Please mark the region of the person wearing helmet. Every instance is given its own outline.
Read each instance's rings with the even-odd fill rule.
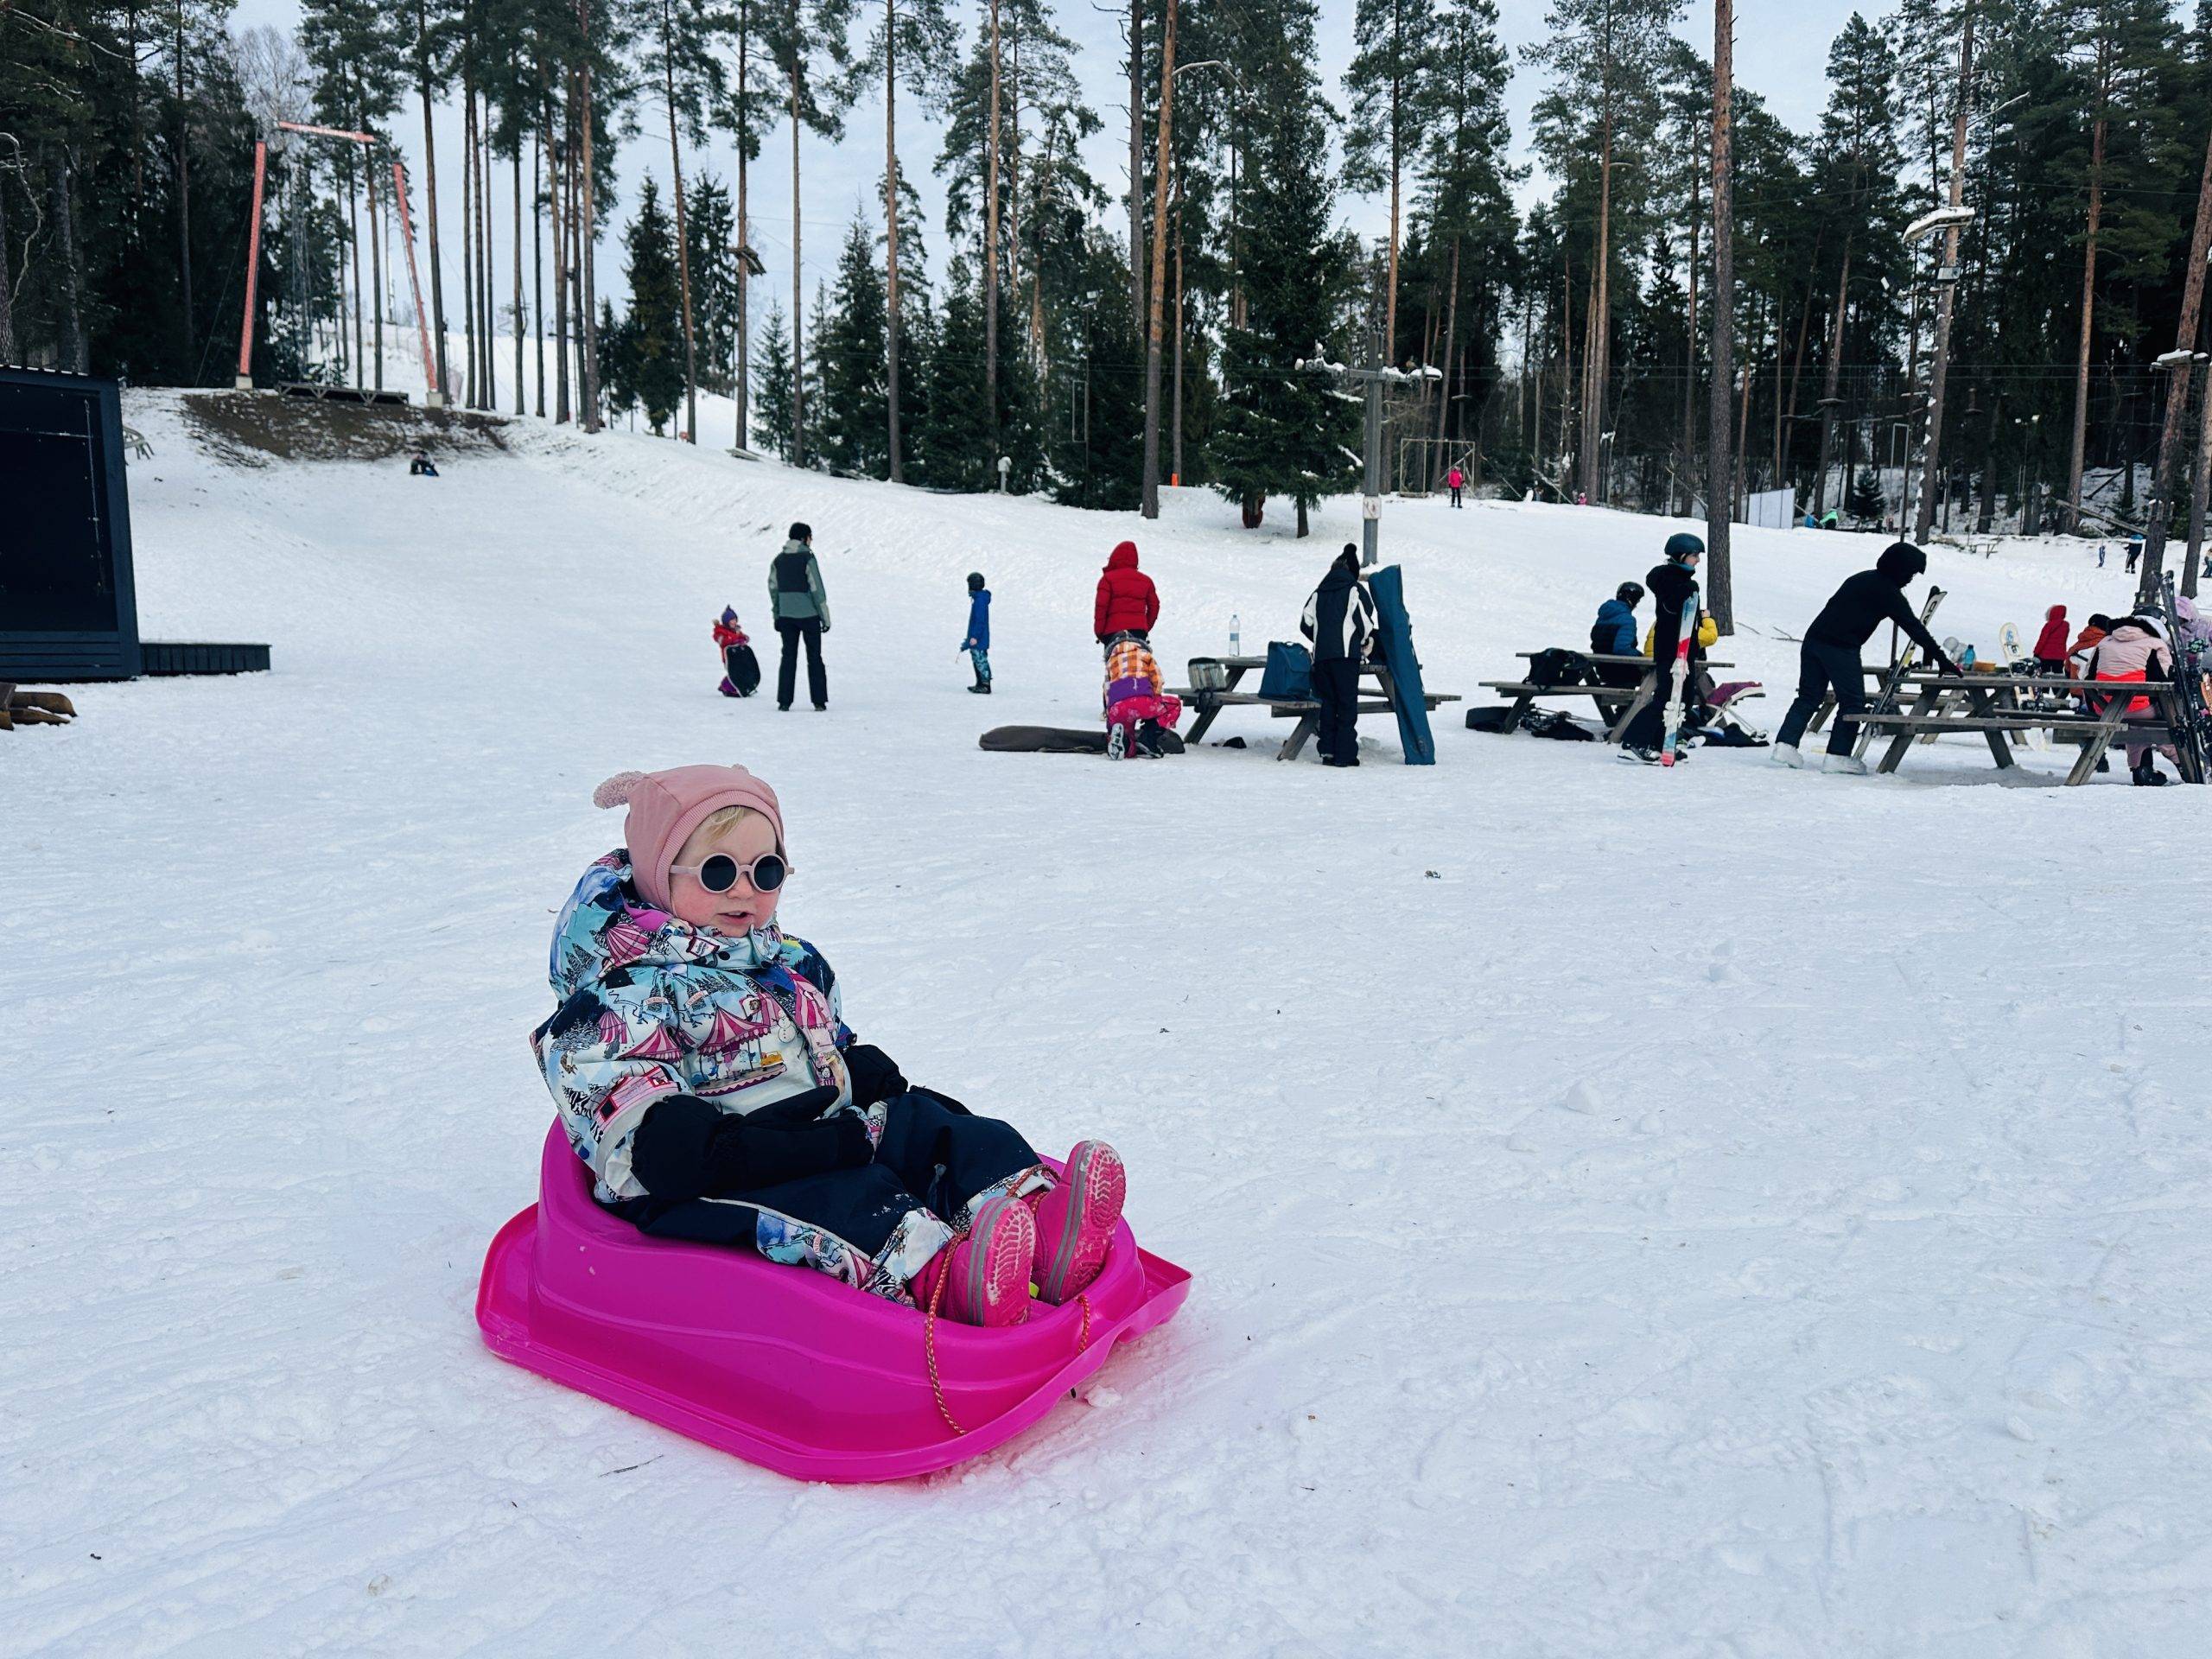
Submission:
[[[972,693],[989,695],[992,689],[992,671],[988,658],[990,594],[981,572],[970,572],[966,580],[971,599],[967,632],[961,648],[969,654],[975,674],[975,682],[969,689]]]
[[[1590,652],[1594,655],[1632,656],[1637,654],[1638,629],[1634,611],[1646,594],[1643,586],[1634,582],[1621,582],[1613,597],[1601,604],[1590,632]],[[1601,683],[1632,686],[1640,679],[1640,671],[1626,664],[1599,664],[1596,665]]]
[[[1852,753],[1859,730],[1857,717],[1866,706],[1865,674],[1859,653],[1881,621],[1892,621],[1948,676],[1961,671],[1923,626],[1905,599],[1904,587],[1927,569],[1926,554],[1916,545],[1900,541],[1884,550],[1873,569],[1847,577],[1811,624],[1801,645],[1801,678],[1794,701],[1777,733],[1773,753],[1777,762],[1795,767],[1804,764],[1798,744],[1825,694],[1833,690],[1838,709],[1828,735],[1826,771],[1864,775],[1866,765]]]
[[[1658,669],[1653,697],[1630,723],[1623,741],[1623,756],[1650,764],[1658,763],[1664,740],[1664,715],[1671,696],[1682,610],[1699,601],[1697,569],[1706,548],[1701,537],[1688,532],[1677,532],[1666,542],[1663,561],[1649,573],[1645,581],[1656,607],[1650,657]],[[1703,656],[1701,646],[1694,635],[1690,644],[1693,664]]]

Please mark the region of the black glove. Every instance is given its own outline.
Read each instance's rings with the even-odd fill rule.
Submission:
[[[1942,673],[1948,677],[1963,677],[1966,670],[1940,652],[1936,653],[1937,664]]]
[[[873,1161],[874,1147],[861,1115],[844,1111],[825,1121],[817,1114],[836,1099],[836,1090],[820,1087],[749,1116],[722,1112],[709,1102],[686,1095],[666,1096],[648,1108],[632,1141],[632,1173],[651,1196],[668,1202],[740,1193]]]
[[[842,1052],[851,1079],[853,1103],[864,1108],[907,1092],[910,1085],[895,1062],[877,1046],[855,1043]]]

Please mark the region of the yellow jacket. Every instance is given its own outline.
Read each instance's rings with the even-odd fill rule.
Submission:
[[[1708,612],[1700,612],[1696,639],[1699,647],[1707,649],[1716,644],[1719,637],[1717,625]],[[1656,635],[1656,623],[1648,628],[1643,640],[1641,649],[1643,655],[1651,656]]]

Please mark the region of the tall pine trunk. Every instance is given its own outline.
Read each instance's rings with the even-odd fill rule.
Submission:
[[[685,353],[686,404],[684,441],[696,444],[697,427],[696,333],[689,257],[688,221],[674,101],[672,25],[669,10],[671,0],[662,0],[664,86],[667,108],[678,259],[679,283]]]
[[[356,391],[366,389],[364,377],[365,353],[363,319],[363,286],[361,277],[358,181],[354,158],[349,156],[346,165],[347,229],[353,289],[353,379]],[[343,339],[342,318],[340,336]]]
[[[1732,179],[1732,0],[1715,0],[1715,38],[1713,52],[1711,182],[1713,240],[1713,339],[1707,484],[1707,545],[1704,597],[1721,635],[1733,632],[1730,532],[1732,515],[1731,437],[1729,401],[1732,375],[1734,302]]]
[[[53,152],[50,158],[56,237],[60,256],[60,348],[62,366],[81,375],[89,372],[89,364],[82,303],[82,254],[76,237],[73,158],[66,145]],[[0,264],[9,257],[4,244],[0,244]]]
[[[990,0],[989,20],[990,78],[986,134],[985,250],[982,272],[985,328],[985,369],[988,425],[991,451],[986,464],[994,476],[1000,443],[997,372],[998,365],[997,336],[999,276],[998,227],[1001,73],[999,0]]]
[[[543,157],[543,130],[541,124],[533,134],[534,156],[531,174],[532,306],[531,311],[535,346],[535,380],[534,414],[541,420],[546,415],[545,398],[546,381],[542,226],[544,204],[538,199],[537,182]]]
[[[2080,313],[2074,405],[2072,414],[2069,471],[2063,525],[2067,534],[2079,533],[2081,495],[2086,450],[2086,430],[2094,308],[2094,286],[2101,213],[2104,163],[2108,127],[2107,100],[2109,88],[2108,44],[2101,40],[2098,48],[2098,111],[2094,126]]]
[[[1932,528],[1937,493],[1941,484],[1941,454],[1950,339],[1957,283],[1939,283],[1919,502],[1916,515],[1914,541],[1925,543]],[[1964,18],[1956,108],[1955,111],[1949,205],[1954,210],[1961,206],[1966,179],[1966,159],[1975,14],[1970,3]],[[1945,230],[1943,264],[1955,270],[1960,257],[1961,226],[1955,223]]]
[[[563,160],[567,146],[559,143],[550,143],[543,147],[547,172],[546,189],[554,253],[553,266],[555,324],[556,423],[566,423],[571,419],[569,342],[570,331],[569,309]],[[549,94],[544,102],[544,124],[550,137],[554,131],[555,108]]]
[[[514,412],[518,416],[524,413],[524,319],[522,254],[522,206],[521,129],[518,124],[514,135],[514,145],[511,157],[511,177],[512,204],[512,283],[514,363]]]
[[[194,312],[190,223],[189,110],[186,99],[186,14],[184,0],[175,0],[175,90],[179,110],[175,162],[178,195],[179,251],[181,303],[186,348],[185,360],[197,365],[197,355],[192,349],[198,337]],[[357,296],[359,291],[357,250]]]
[[[588,58],[585,59],[580,76],[582,153],[582,169],[576,228],[582,276],[582,331],[585,345],[580,378],[583,388],[583,423],[586,432],[597,433],[602,427],[595,290],[596,200],[594,156],[594,125],[592,73]],[[585,41],[592,40],[584,0],[578,0],[578,17]]]
[[[1133,340],[1142,340],[1146,319],[1143,273],[1145,269],[1142,196],[1143,165],[1142,130],[1143,111],[1141,28],[1145,0],[1129,0],[1128,27],[1128,111],[1129,238]],[[994,64],[995,67],[996,2],[993,3]]]
[[[2195,378],[2194,364],[2183,359],[2171,372],[2146,524],[2139,597],[2147,601],[2158,594],[2171,512],[2172,488],[2183,420]],[[2204,284],[2208,245],[2212,245],[2212,142],[2208,142],[2176,340],[2177,352],[2194,352],[2196,343]]]
[[[736,229],[739,245],[737,273],[736,380],[734,402],[735,447],[748,450],[752,445],[749,421],[749,286],[752,254],[749,234],[747,143],[750,108],[748,99],[749,54],[749,4],[741,0],[739,13],[739,54],[737,161],[738,176]]]
[[[13,316],[13,302],[10,261],[6,251],[9,245],[4,191],[0,191],[0,363],[14,363],[20,360]]]
[[[374,390],[380,391],[384,389],[384,281],[382,270],[383,224],[376,167],[372,163],[367,169],[366,189],[371,238],[372,302],[373,321],[372,370]]]
[[[462,79],[464,122],[462,137],[462,284],[464,304],[464,406],[474,410],[480,406],[479,379],[480,356],[478,349],[477,286],[474,271],[476,217],[474,210],[475,168],[474,124],[475,111],[472,69],[464,57]]]
[[[1150,291],[1146,340],[1146,398],[1142,463],[1141,516],[1153,520],[1159,517],[1160,397],[1162,369],[1161,355],[1166,271],[1166,198],[1172,168],[1172,119],[1174,84],[1174,60],[1178,9],[1177,0],[1166,0],[1161,50],[1160,108],[1158,118],[1152,234]]]
[[[423,107],[425,175],[424,198],[430,278],[431,321],[438,391],[443,394],[448,380],[447,345],[440,247],[436,153],[435,143],[434,95],[429,51],[427,14],[423,0],[416,0],[416,49],[419,91]]]
[[[792,231],[791,404],[792,416],[791,463],[797,467],[806,463],[804,361],[803,263],[801,254],[802,222],[800,213],[800,136],[801,117],[797,49],[795,45],[789,78],[789,109],[791,128]]]
[[[895,133],[896,82],[896,0],[885,0],[886,181],[887,248],[887,349],[888,478],[893,484],[903,483],[899,409],[899,372],[900,307],[899,285],[898,163]]]
[[[1815,487],[1814,510],[1815,519],[1824,517],[1842,356],[1846,335],[1847,297],[1853,245],[1852,230],[1847,228],[1836,293],[1834,325],[1824,376],[1821,414],[1820,471]],[[1847,476],[1839,489],[1840,499],[1849,499]]]

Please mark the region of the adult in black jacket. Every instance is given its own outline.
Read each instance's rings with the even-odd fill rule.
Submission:
[[[1665,709],[1672,694],[1674,669],[1683,610],[1689,604],[1693,619],[1699,613],[1696,570],[1705,549],[1702,538],[1686,531],[1671,536],[1665,546],[1665,560],[1649,573],[1645,582],[1656,605],[1652,658],[1659,668],[1653,700],[1640,711],[1624,736],[1624,753],[1637,760],[1656,761],[1663,744]],[[1703,654],[1694,631],[1691,644],[1692,674]]]
[[[1357,546],[1347,543],[1305,607],[1300,626],[1313,657],[1312,683],[1319,707],[1318,746],[1324,764],[1339,767],[1358,766],[1356,731],[1359,664],[1371,653],[1376,632],[1376,616],[1369,590],[1359,578]]]
[[[1776,737],[1774,758],[1794,767],[1803,763],[1798,745],[1824,694],[1833,689],[1838,708],[1827,741],[1827,770],[1863,773],[1865,767],[1852,754],[1866,697],[1860,652],[1880,623],[1895,622],[1947,675],[1960,672],[1905,601],[1904,588],[1928,568],[1924,551],[1902,540],[1884,550],[1874,568],[1848,576],[1810,625],[1801,645],[1801,677],[1796,697]]]

